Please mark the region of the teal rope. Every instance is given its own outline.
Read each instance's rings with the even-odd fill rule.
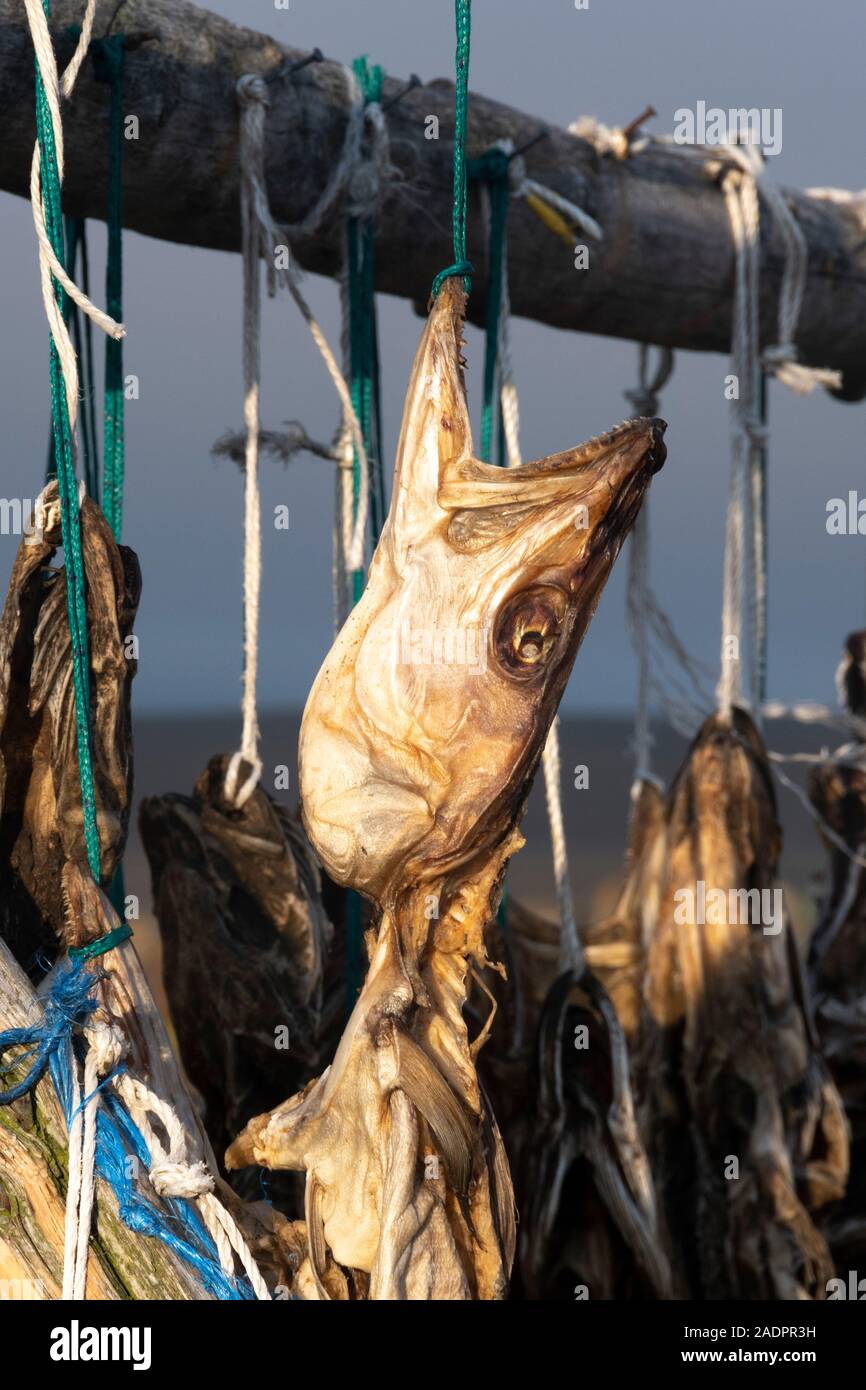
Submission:
[[[470,161],[467,167],[468,179],[487,182],[490,195],[490,223],[488,253],[488,274],[486,296],[486,333],[480,454],[482,460],[491,461],[494,420],[499,420],[499,462],[503,461],[504,432],[501,426],[501,412],[496,391],[496,375],[499,351],[499,327],[504,259],[504,252],[510,194],[509,183],[509,159],[504,150],[494,146],[478,159]]]
[[[123,269],[122,246],[123,220],[123,85],[125,54],[125,37],[120,33],[90,44],[96,79],[109,85],[109,178],[107,204],[107,223],[106,302],[107,312],[118,321],[123,320]],[[125,439],[123,341],[109,338],[106,342],[104,373],[104,513],[116,541],[121,542],[125,475]],[[125,887],[123,865],[121,861],[117,866],[109,891],[110,902],[122,918],[125,906]]]
[[[373,546],[377,543],[385,519],[386,507],[382,454],[381,403],[377,319],[374,280],[374,255],[375,229],[372,219],[348,218],[346,227],[347,293],[348,298],[350,391],[368,462],[370,485],[370,523]],[[346,1005],[349,1013],[354,1006],[363,980],[363,921],[360,895],[349,890],[346,904]],[[365,104],[381,101],[384,73],[380,65],[370,65],[365,55],[354,60],[353,67]],[[353,513],[357,515],[361,479],[360,458],[356,448],[353,455]],[[365,576],[362,568],[352,573],[352,601],[356,604],[363,592]]]
[[[84,573],[72,433],[59,357],[52,338],[50,346],[50,389],[66,575],[67,609],[72,653],[77,747],[82,798],[84,833],[89,866],[95,880],[99,880],[100,864],[91,750],[90,715],[90,671]],[[64,263],[64,233],[59,179],[53,130],[42,78],[36,63],[36,122],[41,164],[41,189],[46,212],[46,229],[56,256]],[[65,294],[55,281],[54,292],[58,306],[65,312]],[[42,0],[46,18],[50,13],[50,0]]]
[[[64,315],[79,363],[80,375],[80,420],[85,486],[88,495],[99,501],[99,463],[95,416],[92,325],[89,316],[81,314],[76,304],[67,297],[65,304]],[[81,283],[84,291],[89,297],[89,262],[86,237],[86,225],[83,219],[65,216],[64,223],[66,254],[65,268],[73,281],[78,278],[79,250],[81,254]],[[46,471],[46,483],[57,476],[53,422],[50,426]]]
[[[99,477],[99,450],[95,412],[94,366],[92,324],[89,316],[81,313],[71,299],[67,304],[72,340],[79,363],[80,375],[80,416],[84,479],[87,494],[99,503],[100,494]],[[81,264],[80,282],[85,294],[90,295],[88,246],[85,220],[68,216],[64,218],[67,250],[67,271],[73,280],[77,280],[79,259]],[[56,465],[52,471],[56,474]]]
[[[106,953],[133,936],[132,928],[127,924],[122,924],[106,933],[101,937],[94,940],[81,947],[75,948],[70,948],[68,954],[73,959],[81,961],[91,960]]]
[[[109,178],[107,215],[108,243],[106,274],[106,310],[116,321],[123,321],[122,241],[123,195],[122,173],[123,155],[123,85],[125,38],[121,33],[91,44],[96,78],[110,85],[109,136]],[[104,492],[103,509],[116,541],[120,541],[122,530],[125,457],[124,438],[124,384],[122,340],[107,338],[105,352],[104,416]]]
[[[470,292],[472,265],[467,259],[466,234],[467,211],[466,143],[471,22],[471,0],[455,0],[455,14],[457,42],[455,64],[455,117],[453,187],[453,214],[452,221],[454,262],[436,275],[431,288],[431,297],[436,298],[445,279],[462,274],[465,292]]]

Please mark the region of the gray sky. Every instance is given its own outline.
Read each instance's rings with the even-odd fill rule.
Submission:
[[[240,698],[241,640],[242,480],[234,465],[210,458],[212,441],[241,420],[240,258],[126,235],[126,370],[140,376],[141,399],[127,405],[128,476],[125,540],[139,552],[144,574],[136,705],[147,711],[228,708]],[[687,0],[594,0],[580,13],[569,0],[474,0],[471,87],[562,125],[584,112],[621,125],[651,102],[660,113],[651,130],[671,131],[676,108],[708,105],[782,107],[784,142],[770,174],[788,185],[863,187],[862,55],[866,46],[866,9],[854,0],[728,0],[724,7]],[[832,699],[832,678],[843,636],[866,619],[866,537],[829,537],[825,530],[826,500],[865,486],[862,407],[838,404],[819,392],[805,401],[771,386],[769,694],[781,699]],[[652,566],[655,586],[688,646],[715,669],[718,649],[722,542],[728,465],[729,409],[722,397],[725,358],[682,354],[660,410],[668,422],[669,460],[652,489]],[[263,464],[264,515],[281,501],[292,509],[289,533],[265,529],[260,698],[263,707],[300,706],[331,640],[330,549],[332,482],[330,465],[302,457],[289,468]],[[42,483],[48,420],[47,350],[30,208],[22,200],[0,193],[0,414],[5,442],[3,495],[33,497]],[[364,52],[396,76],[453,77],[452,0],[422,4],[380,0],[292,0],[289,12],[277,11],[272,0],[211,0],[210,9],[292,44],[347,61]],[[622,392],[635,381],[635,346],[515,321],[513,333],[525,455],[532,458],[575,444],[628,415]],[[295,308],[286,297],[266,306],[263,424],[299,417],[313,436],[330,438],[338,412],[333,390]],[[567,709],[626,709],[634,702],[634,661],[623,624],[624,555],[583,648],[564,703]],[[391,464],[408,368],[421,325],[407,304],[385,297],[380,304],[387,456]],[[338,341],[336,293],[330,282],[310,278],[308,293],[334,344]],[[471,329],[467,350],[473,403],[477,406],[484,343]],[[91,249],[100,286],[105,228],[91,224]],[[0,579],[5,585],[16,542],[0,536]]]

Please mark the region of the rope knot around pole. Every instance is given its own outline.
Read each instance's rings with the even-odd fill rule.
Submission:
[[[242,76],[236,83],[236,92],[239,100],[243,105],[257,104],[267,109],[270,105],[270,97],[267,85],[262,77],[258,74],[249,73]]]

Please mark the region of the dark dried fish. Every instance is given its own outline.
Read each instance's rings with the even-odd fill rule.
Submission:
[[[847,1134],[841,1103],[818,1050],[795,942],[783,912],[777,876],[781,839],[771,775],[762,741],[747,714],[736,709],[730,726],[716,716],[706,720],[673,784],[666,808],[666,843],[657,922],[646,948],[642,1033],[635,1068],[647,1144],[678,1266],[689,1297],[757,1299],[823,1298],[833,1267],[828,1247],[813,1218],[821,1208],[844,1193],[848,1167]]]
[[[843,1201],[833,1210],[825,1228],[841,1273],[866,1265],[866,870],[823,833],[831,875],[809,951],[809,976],[815,1000],[816,1023],[824,1054],[842,1097],[851,1130],[851,1179]],[[866,858],[866,743],[860,738],[811,773],[809,792],[813,805],[831,831],[860,859]],[[866,718],[866,631],[849,635],[839,672],[840,693],[850,713],[857,721]]]
[[[196,784],[192,797],[174,794],[143,799],[140,811],[141,834],[151,867],[154,905],[162,936],[164,980],[184,1067],[204,1100],[206,1129],[218,1156],[247,1120],[319,1071],[339,1032],[343,992],[337,960],[325,969],[332,929],[323,907],[319,870],[301,827],[259,787],[239,810],[226,801],[224,791],[227,757],[214,757]]]
[[[31,970],[37,955],[54,956],[64,928],[61,871],[66,860],[87,867],[75,729],[75,706],[64,569],[49,566],[62,541],[57,483],[51,482],[38,500],[30,530],[19,548],[0,625],[0,929],[20,963]],[[129,548],[117,545],[99,508],[87,497],[81,504],[82,549],[87,591],[87,617],[90,646],[92,751],[102,883],[107,887],[122,856],[127,832],[133,773],[129,687],[138,665],[130,638],[142,584],[137,558]]]

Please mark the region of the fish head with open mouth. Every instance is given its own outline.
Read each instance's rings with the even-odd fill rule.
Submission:
[[[575,449],[507,470],[473,458],[460,352],[465,296],[458,280],[449,280],[435,302],[416,356],[401,430],[390,514],[370,569],[368,585],[321,669],[305,709],[300,748],[302,806],[308,831],[327,872],[384,903],[404,884],[440,878],[502,841],[519,814],[576,653],[617,553],[639,510],[649,480],[665,459],[663,420],[631,420]]]

